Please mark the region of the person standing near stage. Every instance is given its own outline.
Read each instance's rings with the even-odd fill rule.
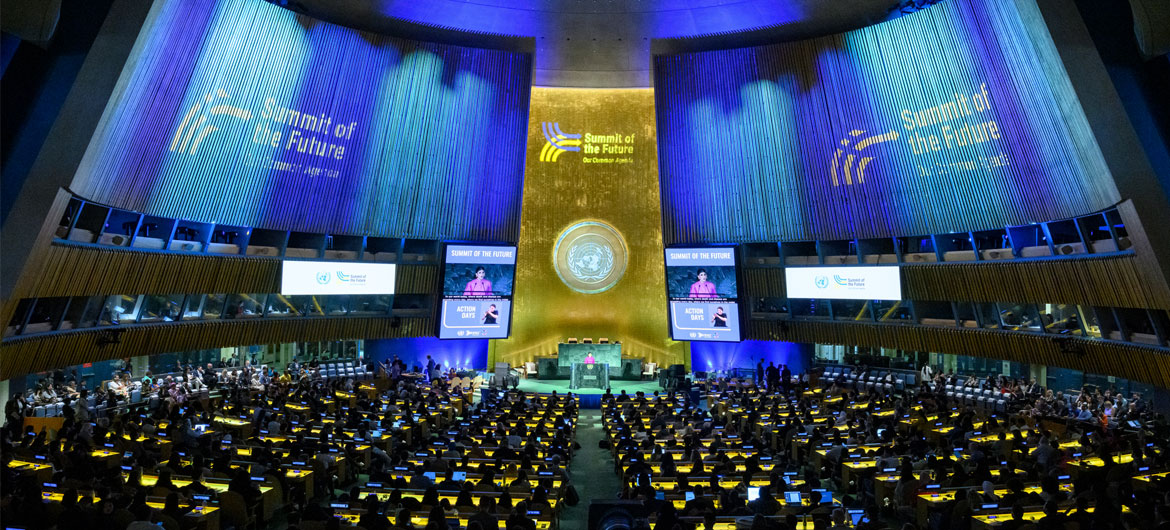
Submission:
[[[763,387],[765,383],[765,375],[763,363],[761,358],[757,363],[755,374],[755,380],[757,387]]]
[[[785,364],[781,366],[781,371],[780,375],[781,379],[781,387],[784,393],[788,394],[791,383],[792,374],[788,366]]]
[[[766,371],[767,381],[767,387],[769,391],[775,392],[778,388],[780,378],[779,371],[772,361],[770,362]]]

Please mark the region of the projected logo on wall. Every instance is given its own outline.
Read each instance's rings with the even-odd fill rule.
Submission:
[[[994,118],[982,116],[992,110],[991,94],[984,82],[979,88],[969,93],[953,93],[946,102],[917,110],[901,109],[900,116],[905,134],[892,129],[883,134],[877,134],[861,138],[848,150],[851,140],[866,134],[865,130],[854,129],[839,142],[841,146],[835,150],[830,170],[832,185],[839,186],[843,178],[845,185],[864,184],[866,167],[876,157],[863,155],[862,151],[871,146],[903,139],[909,144],[910,152],[918,158],[938,152],[962,149],[1002,139],[1002,131]],[[952,172],[1000,168],[1008,165],[1007,155],[1001,152],[997,155],[938,162],[918,162],[917,167],[920,176],[940,175]]]
[[[624,238],[611,226],[605,223],[596,221],[585,221],[573,225],[561,232],[553,249],[554,268],[564,284],[575,291],[587,294],[604,292],[618,283],[624,274],[628,261],[628,251]]]
[[[224,115],[236,118],[245,122],[251,120],[253,114],[249,110],[229,105],[220,104],[212,107],[204,114],[199,115],[204,106],[209,105],[216,99],[225,99],[229,96],[224,90],[220,89],[206,95],[203,101],[195,103],[185,115],[174,135],[169,150],[174,153],[177,149],[179,153],[194,155],[201,144],[207,136],[220,129],[215,125],[206,123],[210,117]],[[196,115],[200,117],[193,119]]]
[[[341,175],[338,170],[307,163],[295,164],[279,160],[281,153],[307,154],[324,162],[344,160],[348,141],[352,138],[358,122],[334,124],[334,117],[323,113],[314,115],[281,106],[273,97],[265,99],[255,127],[250,129],[250,145],[278,149],[276,155],[253,158],[254,154],[246,150],[245,164],[310,176],[337,178]],[[172,139],[169,151],[194,156],[200,145],[213,133],[230,125],[208,121],[220,116],[232,117],[245,124],[253,119],[254,113],[248,109],[226,104],[210,105],[218,99],[226,99],[230,96],[222,89],[218,89],[193,105],[184,116]]]
[[[632,163],[637,135],[616,133],[599,135],[590,133],[578,134],[569,134],[562,131],[558,122],[541,122],[541,131],[546,141],[541,150],[539,158],[540,162],[557,162],[564,152],[583,152],[582,162],[597,164],[621,164]]]
[[[870,136],[863,139],[856,143],[852,149],[858,153],[851,152],[845,157],[843,171],[839,172],[843,151],[842,147],[836,150],[831,168],[832,186],[839,186],[839,173],[844,173],[845,185],[853,185],[854,162],[861,151],[869,146],[890,141],[897,140],[899,135],[897,131],[892,130],[885,134]],[[862,156],[856,168],[857,183],[864,183],[864,173],[867,166],[875,157]],[[865,130],[854,130],[849,133],[850,137],[855,138],[865,133]],[[848,147],[850,142],[850,138],[843,138],[840,142],[841,146]]]

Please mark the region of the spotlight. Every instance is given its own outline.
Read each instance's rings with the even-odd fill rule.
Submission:
[[[890,12],[892,13],[897,12],[901,14],[910,14],[929,7],[942,1],[943,0],[902,0],[891,7]]]

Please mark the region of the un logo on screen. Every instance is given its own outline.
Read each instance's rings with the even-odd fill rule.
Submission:
[[[829,278],[826,276],[817,276],[815,279],[815,283],[816,287],[820,289],[824,289],[828,287],[829,283]]]
[[[588,294],[598,293],[609,289],[619,281],[624,274],[628,261],[628,251],[624,239],[619,232],[607,223],[596,221],[583,221],[574,224],[561,232],[553,249],[554,268],[563,283],[575,291]]]
[[[324,285],[329,283],[331,279],[331,274],[327,271],[325,272],[321,272],[316,275],[316,279],[319,284]]]

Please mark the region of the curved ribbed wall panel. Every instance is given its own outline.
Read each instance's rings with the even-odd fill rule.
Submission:
[[[119,294],[228,293],[272,293],[280,291],[282,261],[273,258],[199,255],[159,252],[145,252],[119,248],[101,248],[57,244],[50,247],[45,263],[32,288],[39,298]],[[401,263],[396,265],[395,294],[434,294],[439,281],[438,265]]]
[[[656,98],[665,241],[669,244],[855,238],[963,231],[1068,217],[1101,209],[1120,199],[1084,114],[1033,0],[948,0],[922,11],[852,32],[792,43],[655,57]]]
[[[1145,289],[1134,288],[1143,282],[1140,267],[1133,255],[1111,255],[1106,256],[1049,260],[989,261],[978,263],[946,263],[905,265],[900,267],[903,284],[903,296],[908,300],[928,300],[966,302],[1027,301],[1031,302],[1080,304],[1113,307],[1146,308],[1170,310],[1170,300],[1161,298]],[[743,295],[759,298],[786,298],[784,269],[779,267],[749,267],[743,269]]]
[[[247,226],[345,234],[422,238],[514,241],[517,237],[531,73],[531,54],[418,42],[359,32],[305,17],[262,0],[168,1],[157,2],[142,32],[74,180],[73,190],[102,203],[163,216]]]

